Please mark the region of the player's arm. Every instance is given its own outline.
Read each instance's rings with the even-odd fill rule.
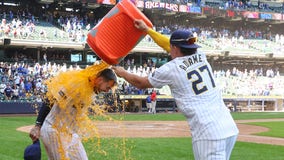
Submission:
[[[147,33],[155,42],[155,43],[168,52],[170,52],[170,41],[169,37],[166,36],[160,33],[155,31],[146,25],[144,21],[139,19],[135,19],[137,20],[134,20],[134,26],[138,29]]]
[[[43,123],[46,117],[50,111],[51,107],[50,109],[50,104],[49,100],[45,99],[41,108],[37,117],[35,126],[31,129],[30,134],[30,138],[31,138],[33,142],[39,139],[40,135],[40,130]]]
[[[168,52],[170,52],[170,41],[168,37],[159,33],[159,32],[154,31],[153,29],[149,28],[147,31],[148,35],[150,35],[150,36],[155,42],[155,43]]]
[[[128,72],[122,67],[116,66],[112,66],[112,68],[117,75],[118,76],[123,78],[132,85],[140,89],[150,88],[154,88],[153,87],[150,83],[148,79],[148,77],[142,77]]]

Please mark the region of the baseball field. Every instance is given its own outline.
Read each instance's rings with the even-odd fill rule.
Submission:
[[[190,132],[184,117],[179,113],[174,113],[164,114],[160,113],[155,115],[149,114],[132,114],[120,113],[108,115],[116,119],[113,121],[108,121],[98,118],[94,127],[98,128],[100,136],[84,142],[84,144],[90,160],[186,160],[193,159],[191,144]],[[284,160],[284,112],[237,112],[232,114],[238,126],[240,132],[238,140],[232,153],[231,160]],[[0,160],[18,160],[23,159],[24,148],[31,143],[28,133],[36,118],[35,115],[24,116],[20,115],[2,115],[0,118],[0,143]],[[42,155],[42,160],[47,159],[43,145],[41,143]]]

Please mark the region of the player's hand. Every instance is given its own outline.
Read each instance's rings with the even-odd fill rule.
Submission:
[[[40,131],[41,127],[39,126],[35,126],[30,130],[30,134],[29,135],[33,142],[34,142],[39,139],[40,135]]]
[[[123,75],[126,71],[123,67],[117,66],[112,66],[113,71],[115,72],[117,76],[122,77],[123,77]]]
[[[148,30],[148,27],[144,21],[140,19],[135,19],[134,22],[134,26],[138,29],[145,32]]]

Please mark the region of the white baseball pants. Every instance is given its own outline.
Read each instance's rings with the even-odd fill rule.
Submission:
[[[82,143],[79,136],[76,134],[64,134],[60,133],[54,128],[52,126],[49,122],[45,121],[41,129],[41,139],[45,147],[47,155],[49,160],[88,160],[88,158],[86,152]]]
[[[217,140],[199,140],[195,142],[193,142],[193,149],[195,160],[229,160],[230,158],[230,156],[234,146],[237,139],[237,136],[232,136],[225,139]]]

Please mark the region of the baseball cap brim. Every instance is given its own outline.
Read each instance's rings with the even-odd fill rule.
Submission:
[[[201,48],[202,47],[196,44],[189,44],[191,45],[185,44],[175,44],[175,45],[180,47],[183,48],[193,49],[197,48]]]

